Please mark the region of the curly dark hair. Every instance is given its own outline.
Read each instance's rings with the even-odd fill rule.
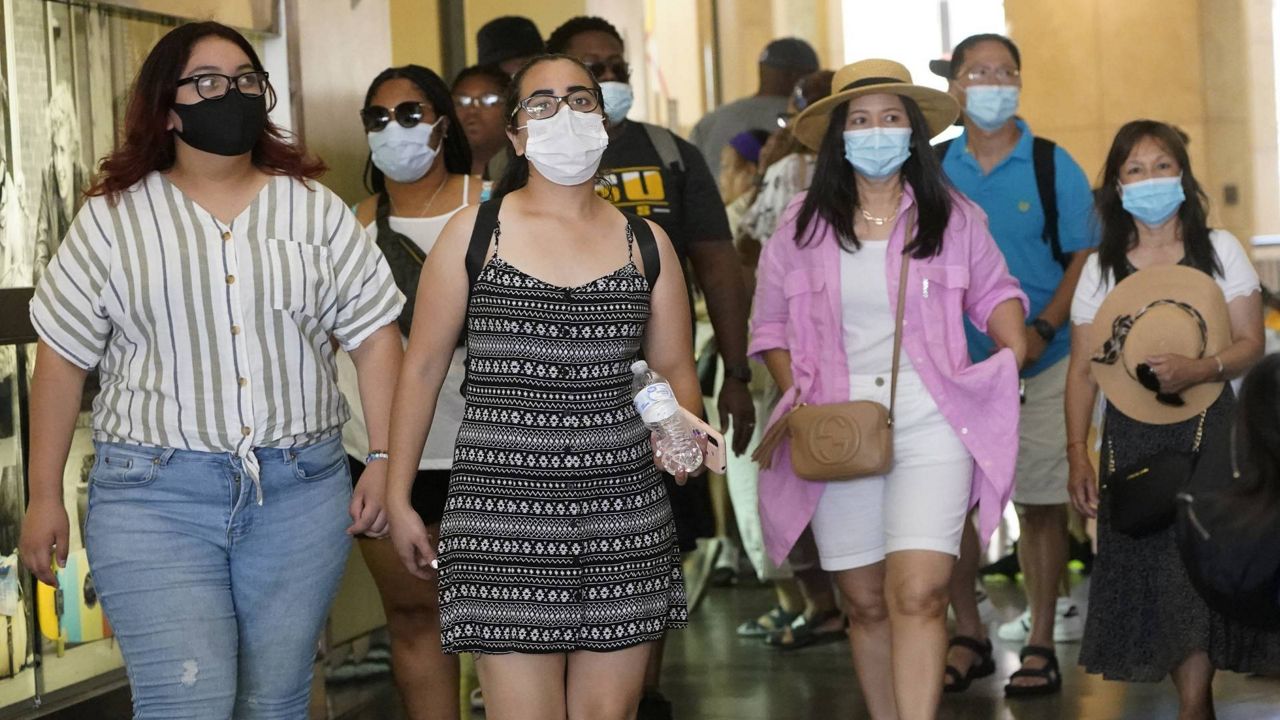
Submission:
[[[596,16],[577,16],[567,21],[553,31],[547,41],[547,54],[562,54],[566,52],[569,45],[575,36],[582,33],[594,31],[606,33],[614,38],[625,48],[625,43],[621,35],[615,26],[603,18]]]

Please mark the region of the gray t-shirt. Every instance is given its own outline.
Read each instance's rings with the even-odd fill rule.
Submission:
[[[703,154],[714,178],[719,182],[721,151],[731,138],[746,130],[761,129],[771,133],[777,129],[777,116],[787,110],[788,98],[780,96],[752,96],[734,101],[707,114],[694,127],[690,139]]]

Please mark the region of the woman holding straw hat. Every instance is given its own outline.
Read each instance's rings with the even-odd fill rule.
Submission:
[[[1197,595],[1177,554],[1172,523],[1173,494],[1187,475],[1178,458],[1195,458],[1201,439],[1222,438],[1215,430],[1229,421],[1236,398],[1226,381],[1244,374],[1263,354],[1263,334],[1259,280],[1238,241],[1228,232],[1207,227],[1206,196],[1192,173],[1184,141],[1175,129],[1157,121],[1139,120],[1120,128],[1106,160],[1098,202],[1103,237],[1097,254],[1088,259],[1072,305],[1073,345],[1065,397],[1072,504],[1084,515],[1098,518],[1098,552],[1092,575],[1089,612],[1079,660],[1086,670],[1111,680],[1153,682],[1170,675],[1179,694],[1181,719],[1213,718],[1211,682],[1216,669],[1255,671],[1280,667],[1280,635],[1247,630],[1215,612]],[[1107,398],[1101,461],[1102,491],[1084,440],[1099,387]]]
[[[1026,301],[990,235],[982,211],[948,186],[928,141],[953,123],[960,109],[947,94],[913,84],[907,68],[888,60],[866,60],[844,67],[834,75],[831,96],[810,106],[796,119],[795,137],[818,152],[814,180],[808,192],[791,203],[761,257],[752,323],[751,353],[765,362],[783,394],[770,424],[779,425],[793,407],[870,400],[888,407],[892,418],[892,466],[881,475],[819,483],[800,477],[790,461],[787,441],[761,459],[760,504],[766,546],[774,562],[780,562],[806,526],[812,525],[823,568],[834,573],[846,603],[855,668],[872,718],[934,718],[943,683],[947,589],[967,513],[976,502],[985,532],[993,530],[1011,492],[1018,413],[1018,368],[1023,358]],[[963,323],[966,316],[1004,348],[982,363],[972,365],[966,352]],[[895,330],[901,306],[901,333]]]

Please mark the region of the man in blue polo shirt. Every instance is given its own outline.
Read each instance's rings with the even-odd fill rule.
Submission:
[[[965,109],[965,132],[942,149],[944,171],[954,185],[988,214],[990,230],[1010,269],[1030,299],[1027,333],[1028,357],[1023,373],[1025,396],[1020,425],[1020,443],[1014,497],[1020,520],[1019,558],[1027,590],[1029,614],[1000,628],[1001,638],[1024,643],[1022,668],[1012,676],[1005,690],[1009,696],[1053,693],[1061,688],[1053,642],[1079,640],[1083,621],[1069,599],[1057,600],[1068,556],[1067,468],[1063,403],[1069,351],[1069,310],[1074,289],[1089,249],[1097,244],[1091,189],[1084,172],[1064,149],[1033,135],[1026,123],[1015,116],[1021,84],[1019,51],[1012,41],[998,34],[969,36],[955,48],[948,68],[949,90]],[[974,588],[979,558],[977,535],[969,524],[952,582],[952,601],[958,629],[948,654],[947,691],[963,691],[972,679],[994,672],[985,625],[980,622]],[[994,350],[990,338],[968,326],[969,349],[974,361],[985,359]]]

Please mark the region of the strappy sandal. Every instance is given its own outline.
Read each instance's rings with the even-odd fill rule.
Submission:
[[[948,648],[961,647],[973,653],[977,658],[964,673],[954,666],[947,665],[945,669],[945,678],[943,691],[947,693],[958,693],[966,691],[974,681],[994,674],[996,667],[993,655],[993,648],[990,640],[982,641],[967,636],[957,635],[950,640]]]
[[[769,646],[781,650],[793,650],[825,643],[840,641],[846,639],[845,623],[841,623],[834,628],[821,629],[821,627],[836,618],[843,617],[838,609],[833,609],[811,618],[801,615],[785,628],[767,635],[764,642]]]
[[[760,616],[741,623],[736,630],[737,635],[741,637],[765,637],[772,633],[777,632],[787,627],[799,617],[800,613],[789,612],[780,606],[776,606]]]
[[[1005,696],[1010,698],[1040,696],[1054,694],[1061,689],[1062,679],[1058,661],[1052,648],[1028,645],[1024,647],[1020,653],[1020,660],[1024,662],[1029,657],[1037,657],[1045,659],[1047,663],[1045,667],[1036,669],[1022,668],[1012,674],[1010,680],[1022,677],[1044,679],[1046,683],[1040,684],[1023,686],[1010,683],[1005,686]]]

